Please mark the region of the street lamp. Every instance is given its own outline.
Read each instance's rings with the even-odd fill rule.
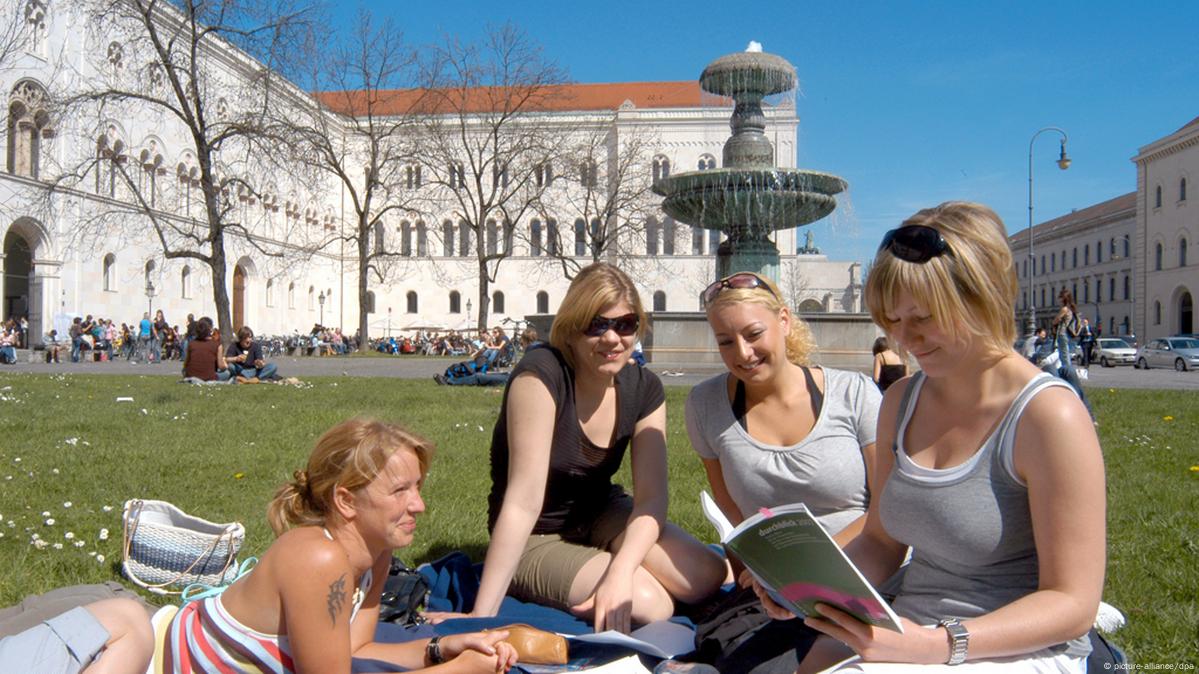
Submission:
[[[466,304],[467,316],[467,320],[468,328],[471,320],[472,306],[471,299],[468,298]]]
[[[156,293],[155,287],[150,279],[147,279],[147,283],[145,289],[145,293],[148,299],[149,304],[148,309],[149,313],[153,315],[153,310],[152,306],[153,302],[153,298]]]
[[[1071,165],[1071,161],[1066,152],[1067,135],[1062,129],[1055,127],[1045,127],[1034,133],[1029,142],[1028,180],[1028,259],[1030,267],[1028,288],[1029,296],[1029,313],[1027,327],[1027,336],[1032,336],[1036,330],[1036,305],[1034,289],[1034,284],[1036,273],[1036,265],[1033,246],[1033,146],[1036,138],[1046,131],[1052,131],[1060,134],[1060,153],[1059,158],[1056,162],[1059,168],[1064,171]]]
[[[390,328],[392,313],[392,307],[388,307],[387,330],[387,335],[390,339]]]
[[[325,303],[326,297],[323,291],[321,291],[318,296],[318,303],[320,306],[320,323],[323,328],[323,308]]]

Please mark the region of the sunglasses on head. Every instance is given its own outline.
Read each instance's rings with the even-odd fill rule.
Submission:
[[[615,331],[621,338],[635,335],[639,327],[639,317],[635,312],[611,318],[596,315],[584,331],[585,335],[591,337],[600,337],[610,330]]]
[[[914,263],[922,264],[934,258],[948,253],[952,255],[952,251],[940,232],[930,227],[922,225],[906,225],[889,231],[885,234],[879,247],[879,251],[886,249],[899,259]]]
[[[765,289],[771,296],[778,297],[764,279],[751,272],[741,272],[716,281],[709,285],[701,294],[701,301],[704,306],[710,303],[722,292],[727,289]]]

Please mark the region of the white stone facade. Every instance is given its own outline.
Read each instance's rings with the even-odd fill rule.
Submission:
[[[1136,211],[1136,194],[1129,193],[1071,213],[1035,226],[1032,231],[1032,257],[1030,261],[1028,228],[1008,237],[1016,265],[1019,288],[1017,315],[1018,334],[1025,334],[1029,315],[1035,309],[1037,327],[1049,327],[1059,308],[1058,293],[1064,288],[1071,291],[1081,314],[1094,325],[1101,325],[1104,336],[1130,334],[1135,313],[1133,234]]]
[[[1135,254],[1142,263],[1138,267],[1137,309],[1134,321],[1142,341],[1182,333],[1199,333],[1199,324],[1195,322],[1194,306],[1199,287],[1199,207],[1194,191],[1199,175],[1199,117],[1173,133],[1141,148],[1133,159],[1137,168],[1137,215],[1134,237]]]
[[[67,316],[88,314],[133,323],[151,306],[163,309],[170,323],[183,324],[185,314],[212,315],[215,309],[208,266],[193,260],[166,258],[133,195],[112,177],[114,162],[139,175],[155,216],[184,224],[200,213],[195,161],[185,129],[158,111],[131,103],[97,118],[56,118],[54,100],[76,92],[88,78],[143,75],[146,87],[162,86],[148,61],[122,47],[121,40],[86,29],[81,3],[28,0],[0,9],[0,14],[19,12],[32,39],[0,68],[0,92],[7,94],[4,171],[0,171],[0,238],[3,242],[3,318],[28,314],[34,341]],[[321,323],[353,333],[358,323],[356,258],[349,246],[308,250],[309,244],[347,229],[349,209],[342,191],[330,182],[306,189],[284,179],[274,182],[266,163],[250,156],[232,169],[247,177],[264,176],[255,196],[233,195],[249,236],[227,240],[227,276],[235,323],[251,325],[259,334],[285,334]],[[441,223],[450,218],[448,204],[443,216],[431,207],[423,232],[414,218],[387,219],[387,234],[407,241],[410,252],[384,281],[372,284],[371,336],[423,326],[464,328],[473,323],[477,291],[475,258],[447,255]],[[727,135],[730,107],[701,104],[685,106],[622,105],[618,108],[555,113],[563,125],[610,124],[615,138],[627,126],[647,127],[656,139],[655,161],[667,160],[674,172],[716,167]],[[669,224],[660,214],[653,235],[643,233],[639,250],[624,251],[617,262],[631,271],[649,308],[679,312],[699,309],[698,292],[713,278],[716,239],[709,233],[678,224],[668,247]],[[559,262],[537,252],[529,235],[516,237],[492,287],[491,325],[528,314],[554,312],[568,287]],[[797,307],[832,312],[861,312],[860,265],[797,254],[796,230],[782,230],[775,237],[782,255],[782,285]],[[781,167],[794,167],[799,120],[790,104],[768,110],[768,130]],[[258,65],[230,47],[212,60],[230,89]],[[563,205],[556,217],[563,247],[573,252],[575,215]],[[62,172],[98,156],[87,174],[64,181]],[[219,115],[238,103],[214,97]],[[528,219],[513,226],[525,235],[533,231]],[[461,253],[461,233],[454,228],[455,252]],[[661,166],[645,168],[646,183]],[[279,257],[264,255],[259,248],[283,252]]]

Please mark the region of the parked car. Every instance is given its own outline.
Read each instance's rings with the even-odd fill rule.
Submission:
[[[1135,362],[1137,350],[1124,340],[1117,338],[1099,338],[1095,346],[1095,359],[1103,367],[1113,367],[1119,365],[1133,365]]]
[[[1171,337],[1151,340],[1136,353],[1135,366],[1140,369],[1148,369],[1152,367],[1172,367],[1178,371],[1182,371],[1199,368],[1199,339]]]

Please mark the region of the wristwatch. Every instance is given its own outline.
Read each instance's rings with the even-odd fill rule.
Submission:
[[[439,644],[440,636],[434,636],[428,643],[426,646],[426,656],[431,665],[435,665],[443,663],[444,661]]]
[[[949,618],[939,621],[940,626],[944,627],[948,634],[950,650],[950,655],[946,665],[957,665],[963,663],[967,657],[969,638],[970,634],[958,618]]]

